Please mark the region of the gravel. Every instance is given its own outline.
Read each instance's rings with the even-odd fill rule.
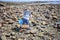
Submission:
[[[30,4],[23,4],[24,5],[20,4],[20,5],[7,5],[6,3],[4,6],[3,4],[0,4],[0,6],[3,6],[3,7],[0,7],[0,34],[2,35],[0,36],[2,40],[55,40],[55,39],[58,40],[59,36],[57,35],[58,34],[57,28],[54,28],[56,22],[58,22],[59,21],[60,22],[59,20],[60,20],[59,18],[59,15],[60,15],[59,12],[58,12],[60,8],[58,8],[60,6],[56,4],[36,4],[36,5],[30,3]],[[30,27],[32,29],[32,33],[31,34],[29,30],[26,30],[25,32],[17,32],[15,30],[12,30],[13,28],[20,27],[20,24],[19,25],[17,21],[18,21],[18,18],[21,18],[20,14],[21,15],[21,12],[23,14],[23,10],[26,8],[28,9],[28,7],[31,7],[32,14],[33,18],[30,18]],[[33,21],[32,23],[31,21]],[[57,36],[58,36],[58,39]],[[3,34],[3,33],[5,33]],[[31,4],[31,5],[30,4]],[[33,33],[33,34],[32,34]]]

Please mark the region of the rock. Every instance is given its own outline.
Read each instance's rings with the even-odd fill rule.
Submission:
[[[15,36],[15,32],[13,32],[9,35],[14,36]]]
[[[56,28],[60,29],[60,22],[56,22]]]
[[[9,37],[10,37],[10,34],[7,34],[4,36]]]
[[[51,12],[53,8],[54,9],[55,8],[49,7],[49,9]]]
[[[20,38],[19,38],[18,40],[24,40]]]
[[[51,15],[56,15],[53,13],[51,13]]]
[[[12,30],[15,30],[13,31],[19,32],[20,28],[16,27],[17,28],[12,28]]]
[[[0,36],[0,40],[3,40],[1,38]]]
[[[0,7],[4,7],[4,5],[2,4],[0,4]]]
[[[45,16],[45,18],[49,19],[50,17],[49,16]]]
[[[49,35],[49,33],[47,32],[45,32],[44,35]]]
[[[31,22],[33,26],[36,26],[36,23],[35,22]]]
[[[16,24],[16,27],[20,27],[20,24]]]
[[[43,33],[45,32],[40,32],[39,34],[38,32],[38,36],[44,36],[44,34]]]
[[[4,12],[3,14],[7,15],[8,14]]]
[[[13,17],[15,18],[12,18],[12,20],[17,21],[18,20],[17,17]]]
[[[27,32],[23,32],[26,34],[30,34],[30,30],[25,31]]]
[[[54,17],[53,15],[52,20],[57,21],[57,17],[55,15]]]
[[[24,29],[29,28],[29,25],[24,25],[26,24],[22,25],[21,29],[22,28]]]
[[[0,13],[3,13],[3,10],[0,10]]]
[[[5,36],[1,36],[1,39],[3,40],[7,40]]]
[[[2,27],[2,24],[0,22],[0,27]]]
[[[9,37],[13,40],[15,40],[16,37],[14,36]]]
[[[57,16],[53,16],[55,18],[59,18]]]
[[[48,23],[44,21],[43,20],[42,24],[45,25]]]
[[[37,30],[36,29],[32,29],[29,31],[33,34],[37,32]]]

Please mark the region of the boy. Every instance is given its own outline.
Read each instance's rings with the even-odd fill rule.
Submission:
[[[21,26],[21,28],[25,29],[29,29],[29,19],[31,15],[31,13],[29,9],[25,9],[23,14],[23,18],[19,20],[18,21]],[[20,31],[22,31],[21,29]]]

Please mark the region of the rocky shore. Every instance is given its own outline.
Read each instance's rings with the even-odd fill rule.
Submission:
[[[24,4],[20,5],[22,4],[18,5],[9,5],[5,4],[4,6],[3,2],[1,5],[0,3],[0,40],[58,40],[58,32],[56,27],[55,29],[56,25],[56,22],[60,22],[60,7],[59,9],[60,5],[58,4],[31,4],[33,3],[28,4]],[[18,27],[21,25],[17,23],[19,22],[17,22],[19,17],[20,18],[21,18],[21,14],[23,14],[23,11],[26,7],[28,10],[28,7],[31,7],[32,14],[33,18],[30,18],[30,21],[34,21],[34,23],[30,23],[30,27],[33,31],[33,33],[29,33],[29,30],[27,30],[23,32],[18,32],[12,29]]]

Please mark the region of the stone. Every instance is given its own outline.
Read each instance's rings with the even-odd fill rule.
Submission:
[[[11,34],[11,36],[15,36],[15,32],[11,32],[10,36]]]
[[[18,40],[22,40],[20,37]]]
[[[3,13],[2,9],[1,11],[0,9],[0,13]]]
[[[20,27],[20,24],[16,24],[17,27]]]
[[[9,37],[10,37],[10,34],[7,34],[4,36]]]
[[[27,34],[30,34],[30,30],[26,30],[27,31],[23,33]]]
[[[16,37],[14,36],[9,37],[13,40],[15,40]]]
[[[4,5],[2,4],[0,4],[0,7],[4,7]]]
[[[3,14],[7,15],[8,14],[4,12]]]
[[[48,23],[44,21],[42,22],[44,25]]]
[[[55,15],[54,17],[53,15],[52,20],[57,21],[57,17]]]
[[[40,32],[39,34],[38,32],[38,36],[44,36],[44,34],[43,33],[45,32]]]
[[[49,19],[50,17],[49,16],[45,16],[45,18]]]
[[[55,18],[59,18],[57,16],[53,16]]]
[[[17,17],[12,18],[13,21],[17,21],[18,20]]]
[[[31,22],[33,26],[36,26],[36,23],[35,22]]]
[[[2,24],[0,22],[0,27],[2,27]]]
[[[56,22],[56,28],[60,29],[60,22]]]
[[[1,39],[3,40],[7,40],[5,36],[1,36]]]
[[[34,34],[35,33],[38,31],[35,29],[31,29],[30,32]]]
[[[0,40],[3,40],[1,38],[0,36]]]

